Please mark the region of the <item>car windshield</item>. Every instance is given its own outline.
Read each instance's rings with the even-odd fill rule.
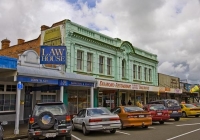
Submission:
[[[105,108],[90,108],[92,109],[87,109],[87,116],[91,116],[104,115],[108,115],[112,113],[107,109]]]
[[[195,108],[197,106],[190,104],[185,104],[185,107],[188,108]]]
[[[177,100],[167,100],[166,103],[167,107],[179,106],[179,104]]]
[[[62,104],[58,104],[54,105],[36,105],[34,110],[35,110],[33,114],[33,115],[38,116],[43,112],[47,112],[46,111],[50,112],[54,115],[65,115],[67,112],[65,106]]]
[[[142,108],[138,107],[124,107],[124,111],[127,112],[131,112],[140,111],[144,111]]]
[[[149,109],[152,110],[165,110],[167,108],[163,105],[151,105]]]

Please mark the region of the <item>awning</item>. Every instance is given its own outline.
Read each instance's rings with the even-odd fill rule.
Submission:
[[[33,77],[40,77],[44,78],[59,79],[75,81],[88,82],[96,83],[96,79],[95,78],[91,76],[84,75],[72,73],[65,72],[67,73],[62,73],[61,71],[53,69],[42,68],[36,67],[20,66],[18,64],[17,69],[18,75],[28,76]]]

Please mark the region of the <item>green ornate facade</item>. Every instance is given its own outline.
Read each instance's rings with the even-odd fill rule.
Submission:
[[[134,46],[128,41],[124,41],[118,38],[113,38],[87,28],[72,22],[70,20],[66,20],[65,29],[66,32],[65,37],[65,44],[67,47],[67,52],[68,58],[66,71],[69,72],[82,74],[94,76],[98,79],[102,79],[130,83],[136,83],[140,84],[156,86],[158,85],[157,68],[158,63],[157,59],[157,55],[148,52],[138,48]],[[91,68],[88,72],[88,52],[91,57]],[[77,59],[82,59],[82,60],[78,62]],[[80,69],[80,62],[82,67]],[[108,60],[109,58],[109,67],[108,64]],[[111,69],[109,68],[111,64]],[[81,57],[82,58],[76,58]]]

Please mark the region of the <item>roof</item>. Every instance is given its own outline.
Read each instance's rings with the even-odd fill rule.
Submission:
[[[42,68],[36,67],[20,66],[18,64],[17,69],[18,75],[28,76],[37,77],[47,78],[54,79],[58,79],[74,81],[90,82],[95,83],[96,81],[96,79],[94,77],[90,76],[83,75],[74,73],[67,73],[69,72],[62,73],[61,71],[53,69]]]

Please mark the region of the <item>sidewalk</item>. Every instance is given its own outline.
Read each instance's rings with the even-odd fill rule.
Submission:
[[[15,125],[13,124],[11,125],[7,125],[3,126],[4,130],[3,135],[4,133],[4,140],[15,140],[25,138],[27,138],[27,128],[28,128],[27,124],[20,124],[19,129],[19,134],[15,135],[14,133]]]

